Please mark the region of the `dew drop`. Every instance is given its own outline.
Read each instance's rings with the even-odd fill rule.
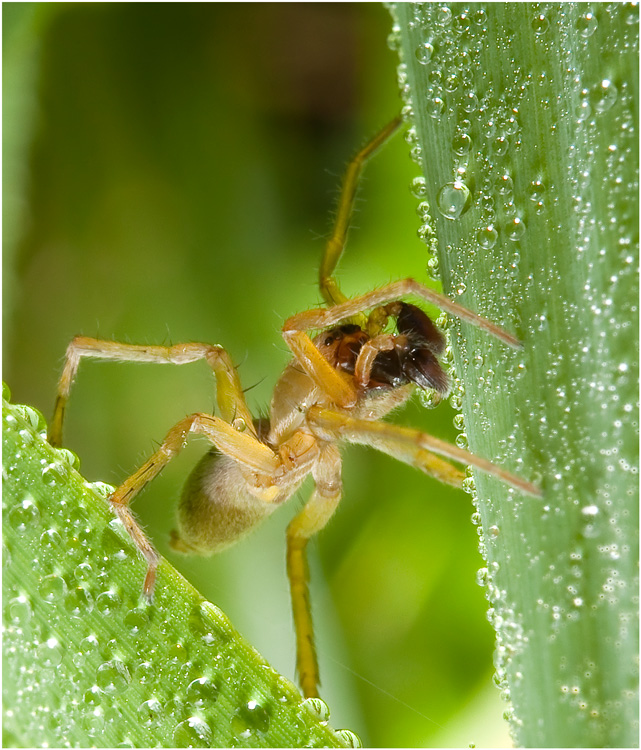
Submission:
[[[467,434],[463,433],[459,433],[455,439],[455,443],[458,448],[465,450],[467,450],[469,446]]]
[[[415,52],[415,55],[418,62],[424,65],[428,64],[434,52],[434,48],[432,44],[428,41],[423,43],[418,46]]]
[[[59,462],[53,462],[44,466],[41,473],[43,482],[49,486],[54,486],[64,481],[68,475],[68,467]]]
[[[576,23],[576,27],[582,37],[587,38],[593,35],[597,28],[598,24],[596,17],[592,12],[588,12],[579,17]]]
[[[36,433],[42,433],[46,432],[46,422],[42,414],[37,410],[31,407],[24,405],[16,405],[12,407],[19,416],[31,426]]]
[[[494,139],[492,146],[492,150],[496,156],[502,156],[506,154],[509,148],[509,139],[504,136],[499,136]]]
[[[143,702],[139,707],[137,712],[139,720],[145,725],[149,725],[156,722],[159,719],[161,710],[161,706],[159,702],[156,698],[152,698]]]
[[[437,196],[437,205],[440,212],[445,218],[452,220],[456,220],[467,211],[470,205],[470,192],[467,186],[460,180],[445,184],[440,190]]]
[[[318,720],[321,724],[325,725],[329,722],[330,712],[328,705],[320,698],[308,698],[303,701],[301,705],[305,706]]]
[[[103,698],[102,692],[98,686],[95,685],[90,688],[86,690],[83,696],[83,699],[85,703],[91,706],[95,706],[100,704]]]
[[[499,193],[503,195],[508,195],[512,193],[514,188],[513,181],[512,177],[508,174],[503,174],[497,178],[496,183],[496,187]]]
[[[192,716],[178,724],[175,729],[173,735],[173,745],[178,748],[187,748],[192,747],[205,748],[211,746],[212,734],[210,727],[201,718]]]
[[[97,671],[97,677],[96,681],[99,688],[104,692],[110,694],[114,694],[125,689],[130,681],[130,675],[125,665],[120,660],[113,660],[100,665]]]
[[[32,612],[31,604],[25,595],[20,595],[10,600],[7,609],[9,619],[13,624],[23,628],[27,626],[31,620]]]
[[[452,148],[455,153],[460,156],[464,155],[470,151],[472,144],[472,140],[469,134],[463,132],[456,135],[452,142]]]
[[[90,581],[94,575],[92,567],[89,563],[83,562],[76,566],[73,573],[75,580],[81,583]]]
[[[101,592],[96,601],[96,609],[104,615],[110,615],[115,613],[121,605],[121,600],[117,593],[112,591]]]
[[[51,668],[59,666],[62,661],[64,653],[64,649],[56,638],[52,637],[49,638],[38,646],[37,653],[38,663],[45,668]]]
[[[476,486],[473,477],[466,477],[461,483],[461,487],[466,494],[474,495],[476,491]]]
[[[540,202],[544,196],[546,188],[544,184],[539,180],[533,180],[528,187],[528,193],[529,197],[532,202]]]
[[[531,25],[534,32],[538,35],[545,33],[549,27],[549,21],[544,14],[537,14],[533,20]]]
[[[149,616],[146,610],[138,609],[130,609],[125,616],[124,621],[125,626],[129,628],[132,635],[136,635],[146,630],[149,622]]]
[[[490,249],[495,246],[498,238],[498,233],[493,225],[489,225],[478,230],[477,235],[477,240],[480,247],[484,249]]]
[[[361,741],[359,737],[353,732],[349,730],[345,729],[335,730],[335,733],[341,742],[345,747],[352,748],[362,748],[363,746]]]
[[[264,733],[268,731],[270,723],[270,718],[268,713],[264,706],[255,700],[249,700],[246,705],[237,710],[232,719],[232,731],[242,737],[248,737],[257,732]]]
[[[523,237],[526,228],[524,223],[521,218],[516,217],[505,225],[505,235],[512,241],[519,241]]]
[[[66,593],[67,589],[64,579],[56,575],[49,575],[42,579],[39,586],[39,592],[42,598],[42,600],[50,604],[60,602]]]
[[[93,607],[93,600],[90,594],[82,587],[78,587],[71,589],[64,599],[64,607],[73,617],[82,617],[89,613]]]
[[[427,99],[426,108],[427,112],[429,116],[435,119],[439,119],[443,114],[445,110],[445,103],[443,99],[438,96]]]
[[[40,520],[40,513],[36,504],[32,496],[29,493],[21,502],[10,511],[9,516],[9,522],[13,528],[22,533],[28,528],[38,524]]]
[[[99,482],[86,483],[86,485],[89,489],[93,491],[103,499],[107,499],[115,490],[115,487],[106,483],[97,481]]]
[[[489,576],[488,569],[485,567],[478,569],[476,576],[476,583],[481,587],[486,587],[488,584]]]
[[[609,79],[604,79],[591,91],[591,102],[596,112],[601,113],[605,112],[611,108],[616,102],[618,94],[617,88]]]
[[[421,176],[416,176],[412,181],[410,187],[411,192],[416,198],[422,201],[426,200],[427,194],[426,182],[425,177]]]
[[[465,419],[463,414],[459,413],[454,416],[453,421],[454,427],[459,431],[465,429]]]
[[[200,708],[205,708],[210,706],[218,699],[218,689],[214,683],[209,679],[205,677],[201,677],[191,682],[188,687],[186,693],[187,700],[194,705]]]
[[[62,542],[60,535],[55,529],[51,528],[42,533],[40,539],[40,543],[43,548],[52,551],[60,549]]]

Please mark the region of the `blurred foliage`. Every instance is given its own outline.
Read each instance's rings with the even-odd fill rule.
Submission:
[[[397,59],[385,43],[392,22],[382,6],[374,4],[124,4],[3,5],[5,35],[19,27],[33,46],[26,62],[5,39],[5,72],[31,66],[22,86],[5,89],[4,126],[24,137],[15,144],[13,171],[5,176],[5,230],[16,227],[5,250],[4,373],[16,402],[31,402],[49,417],[66,344],[77,333],[139,343],[202,341],[224,344],[238,364],[251,408],[265,412],[273,385],[288,356],[278,330],[285,317],[319,303],[316,273],[344,165],[357,146],[400,109],[395,70]],[[474,579],[480,564],[469,498],[365,448],[345,449],[345,498],[336,518],[312,546],[312,588],[324,698],[332,709],[331,724],[351,728],[369,746],[495,745],[506,742],[498,693],[491,685],[493,634],[485,619],[485,600]],[[310,488],[239,546],[213,559],[179,557],[167,548],[180,484],[205,446],[195,441],[135,503],[135,511],[159,549],[209,599],[218,605],[276,669],[293,678],[294,644],[284,560],[284,529]],[[212,377],[204,363],[183,368],[84,362],[72,395],[64,444],[80,455],[83,475],[117,484],[146,457],[172,424],[189,412],[213,409]],[[420,224],[408,186],[417,172],[400,135],[369,165],[340,278],[348,295],[409,274],[426,281],[426,248],[415,234]],[[447,404],[429,412],[416,402],[394,417],[453,441],[452,411]],[[30,106],[13,106],[18,92]]]

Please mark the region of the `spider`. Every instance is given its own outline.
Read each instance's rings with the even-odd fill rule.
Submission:
[[[306,548],[309,539],[325,526],[341,500],[341,459],[338,447],[344,441],[368,445],[414,466],[445,483],[460,487],[466,475],[443,458],[474,467],[497,477],[515,489],[537,497],[539,488],[482,458],[415,429],[383,422],[381,418],[408,400],[417,387],[447,394],[449,381],[438,360],[446,345],[443,335],[421,308],[403,300],[412,295],[486,331],[510,347],[520,348],[518,340],[503,329],[408,277],[348,300],[333,275],[344,248],[359,177],[368,158],[399,129],[402,121],[399,115],[366,144],[350,162],[344,178],[335,223],[320,266],[319,287],[327,306],[293,315],[283,325],[282,334],[293,355],[274,388],[268,419],[254,419],[248,408],[237,373],[227,352],[219,345],[188,343],[165,346],[132,345],[78,336],[69,344],[48,437],[53,445],[61,445],[63,417],[76,371],[82,358],[183,365],[203,358],[215,373],[218,416],[199,412],[186,417],[170,429],[157,451],[109,497],[109,502],[149,565],[142,590],[150,600],[154,589],[159,556],[132,515],[130,502],[181,449],[190,433],[203,434],[213,446],[188,477],[179,503],[176,530],[171,533],[171,548],[184,553],[211,555],[233,544],[292,496],[308,474],[313,476],[314,488],[310,498],[288,526],[286,559],[297,644],[296,667],[304,697],[318,697],[319,674],[309,599]]]

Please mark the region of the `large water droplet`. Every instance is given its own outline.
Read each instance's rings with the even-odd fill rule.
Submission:
[[[173,734],[173,743],[176,748],[187,748],[191,747],[204,748],[211,746],[212,732],[209,726],[200,717],[191,717],[186,720],[179,723],[176,727]]]
[[[325,724],[329,721],[330,713],[328,705],[320,698],[308,698],[303,701],[301,705],[306,707],[319,721],[321,724]]]
[[[127,686],[130,680],[130,675],[125,665],[120,660],[114,660],[101,664],[97,671],[97,686],[106,693],[111,694],[124,690]]]
[[[22,533],[28,528],[35,526],[40,521],[40,513],[34,499],[31,495],[26,495],[22,501],[9,512],[9,522],[13,528]]]
[[[457,180],[456,181],[445,184],[440,190],[437,196],[437,205],[440,212],[446,219],[455,220],[467,211],[470,205],[470,191],[463,181]]]
[[[590,100],[596,112],[602,113],[610,109],[615,103],[617,99],[618,93],[617,87],[609,79],[604,79],[592,90]]]
[[[336,729],[335,733],[339,738],[344,745],[349,748],[362,748],[363,746],[361,741],[359,737],[353,732],[349,730],[345,729],[337,730]]]
[[[419,63],[426,65],[430,60],[434,52],[434,48],[432,44],[428,41],[423,43],[418,46],[415,52],[415,56]]]
[[[590,37],[596,31],[598,24],[596,17],[590,10],[577,19],[576,27],[580,34],[585,38]]]
[[[214,683],[206,677],[202,677],[192,681],[187,688],[186,695],[187,700],[194,705],[200,708],[206,708],[211,706],[218,698],[218,689]]]

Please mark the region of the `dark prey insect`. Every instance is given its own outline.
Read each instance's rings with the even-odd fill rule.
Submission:
[[[446,345],[442,334],[421,308],[403,300],[414,297],[478,327],[512,348],[521,346],[515,336],[412,279],[399,280],[349,300],[341,291],[333,274],[345,244],[358,178],[367,159],[400,127],[400,116],[379,132],[350,162],[345,176],[334,227],[320,266],[319,285],[327,306],[293,315],[285,323],[281,332],[293,356],[275,386],[268,419],[254,419],[247,406],[239,379],[228,353],[219,345],[189,343],[170,346],[138,346],[78,336],[68,346],[49,435],[52,445],[61,445],[64,412],[78,365],[84,357],[124,361],[183,364],[204,359],[215,372],[218,414],[195,413],[173,426],[156,452],[108,498],[113,508],[149,565],[143,588],[147,598],[153,594],[159,557],[132,515],[129,503],[181,449],[188,434],[203,434],[215,447],[199,462],[188,479],[179,504],[176,530],[172,536],[171,546],[178,551],[210,556],[235,542],[291,497],[310,472],[315,484],[312,495],[287,528],[287,562],[297,643],[297,670],[304,696],[318,696],[319,678],[309,601],[306,547],[309,539],[326,525],[339,503],[342,494],[339,444],[344,441],[369,445],[458,488],[466,476],[443,458],[490,473],[517,490],[536,496],[540,492],[535,486],[484,459],[420,431],[381,421],[390,411],[406,402],[417,387],[446,394],[449,382],[437,359]]]

